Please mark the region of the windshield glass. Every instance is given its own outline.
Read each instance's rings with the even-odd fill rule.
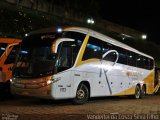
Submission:
[[[53,34],[49,34],[47,35],[33,35],[29,37],[25,38],[24,39],[23,43],[21,44],[21,48],[19,52],[19,54],[17,58],[16,63],[14,67],[13,74],[14,76],[25,77],[36,77],[45,76],[51,74],[53,74],[54,70],[55,61],[56,59],[55,54],[53,54],[52,49],[52,44],[54,40],[54,36],[51,35]]]
[[[1,57],[5,50],[7,46],[7,44],[5,43],[0,43],[0,57]]]

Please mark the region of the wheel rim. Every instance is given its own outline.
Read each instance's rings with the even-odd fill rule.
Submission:
[[[77,94],[77,98],[80,99],[84,99],[85,97],[85,93],[83,89],[82,88],[78,90]]]

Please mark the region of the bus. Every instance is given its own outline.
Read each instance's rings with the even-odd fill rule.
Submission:
[[[18,53],[18,45],[21,41],[22,40],[11,38],[0,38],[0,99],[3,99],[4,97],[9,95],[10,91],[10,81],[12,73],[12,70],[13,64],[16,58],[16,54]]]
[[[142,98],[146,94],[152,94],[154,90],[154,70],[155,66],[153,57],[139,51],[127,45],[105,35],[87,28],[77,27],[65,27],[63,28],[53,28],[47,29],[42,32],[34,32],[31,34],[26,34],[21,45],[21,50],[26,52],[25,54],[19,53],[13,72],[13,76],[11,82],[11,89],[13,94],[26,96],[30,96],[42,98],[58,100],[61,99],[72,99],[75,104],[84,104],[90,97],[111,96],[131,95],[138,99]]]

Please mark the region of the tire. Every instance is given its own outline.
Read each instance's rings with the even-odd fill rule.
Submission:
[[[143,84],[141,91],[141,97],[142,99],[145,95],[146,97],[146,89],[144,85]]]
[[[4,90],[5,98],[10,99],[8,98],[12,98],[10,87],[10,81],[9,80],[5,83],[4,87],[6,88]]]
[[[78,87],[76,94],[76,96],[73,100],[73,103],[79,105],[86,103],[89,97],[89,91],[86,85],[84,84],[80,84]]]
[[[142,98],[141,89],[139,85],[136,85],[134,97],[136,99],[141,99]]]

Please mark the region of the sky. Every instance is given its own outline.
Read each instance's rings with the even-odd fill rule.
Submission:
[[[150,40],[156,43],[160,44],[160,29],[159,31],[160,23],[160,9],[159,5],[158,0],[100,0],[101,6],[100,4],[101,8],[100,13],[103,18],[110,21],[117,23],[121,25],[127,26],[134,29],[138,30],[147,34],[147,40]]]

